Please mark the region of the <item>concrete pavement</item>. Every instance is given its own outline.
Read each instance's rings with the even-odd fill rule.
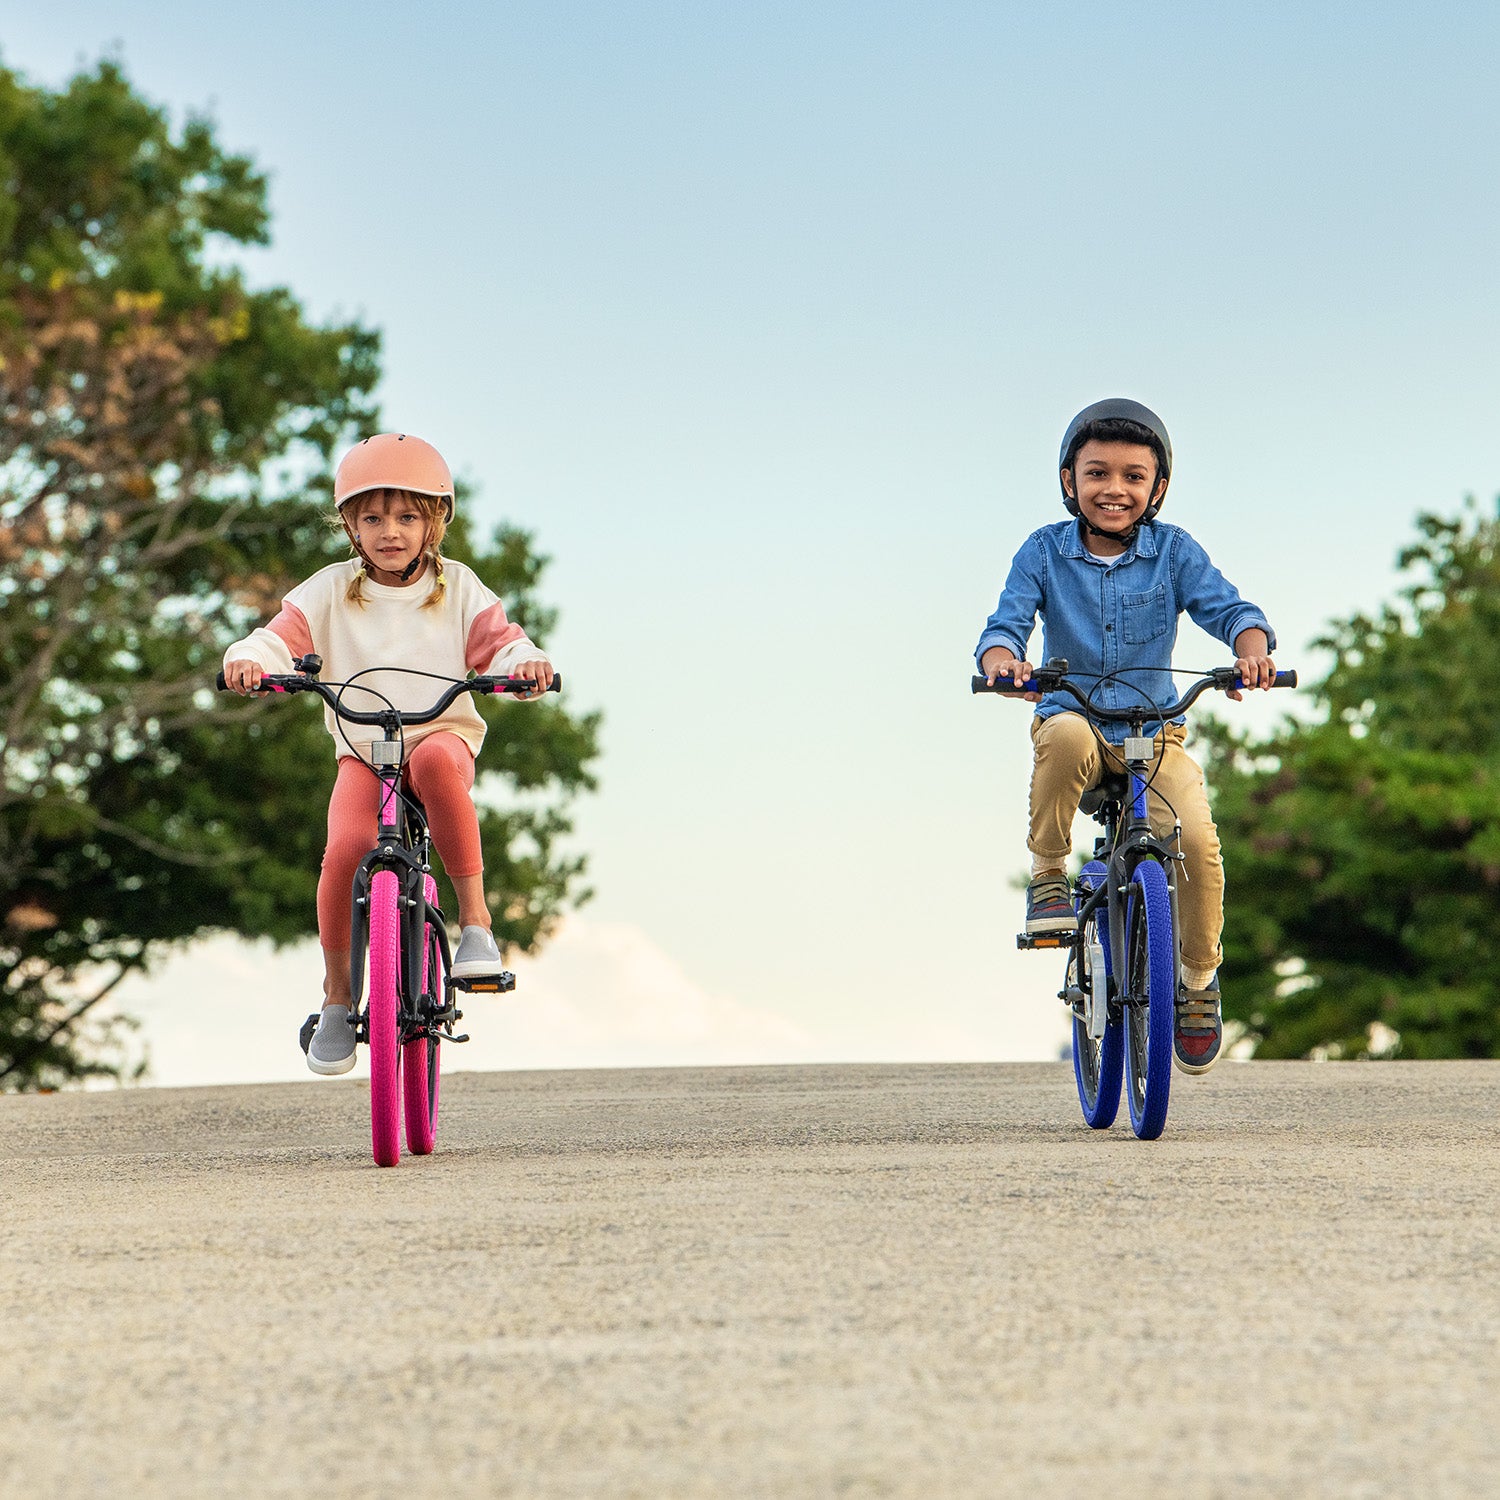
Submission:
[[[7,1495],[1025,1496],[1130,1490],[1161,1496],[1490,1496],[1500,1492],[1493,1393],[1500,1384],[1500,1063],[1276,1064],[1223,1065],[1204,1080],[1175,1079],[1172,1115],[1159,1143],[1082,1127],[1066,1065],[832,1067],[451,1075],[445,1086],[437,1155],[382,1172],[369,1161],[366,1087],[358,1082],[0,1097],[0,1493]]]

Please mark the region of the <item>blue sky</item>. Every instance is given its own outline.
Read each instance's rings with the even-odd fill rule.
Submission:
[[[1497,247],[1500,139],[1491,102],[1500,17],[1493,6],[1202,5],[752,4],[262,5],[226,12],[166,0],[151,6],[0,6],[0,57],[40,83],[115,51],[138,87],[176,113],[203,109],[270,173],[275,243],[246,259],[255,279],[289,284],[318,318],[354,313],[385,330],[387,420],[431,438],[476,485],[481,516],[523,523],[554,558],[546,590],[564,613],[552,647],[576,703],[607,712],[602,792],[579,810],[599,896],[535,981],[609,1014],[627,949],[638,989],[645,952],[657,954],[665,987],[704,995],[704,1017],[731,1015],[735,1056],[1012,1057],[1049,1055],[1061,1035],[1051,961],[1014,954],[1029,755],[1024,710],[967,696],[968,655],[1018,542],[1057,513],[1056,442],[1074,410],[1108,393],[1138,396],[1166,417],[1178,454],[1169,510],[1278,626],[1283,663],[1300,666],[1324,621],[1385,598],[1414,513],[1500,491]],[[645,1021],[610,1052],[609,1029],[587,1060],[645,1060],[655,1044]],[[1178,664],[1206,665],[1224,654],[1185,627]]]

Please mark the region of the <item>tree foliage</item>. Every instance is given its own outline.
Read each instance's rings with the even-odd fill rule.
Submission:
[[[1500,763],[1500,521],[1470,506],[1459,517],[1420,516],[1417,539],[1399,558],[1410,583],[1381,612],[1336,622],[1316,645],[1331,652],[1334,665],[1315,693],[1318,715],[1312,722],[1288,722],[1267,740],[1236,736],[1219,724],[1209,730],[1209,776],[1230,884],[1225,936],[1225,1018],[1239,1023],[1260,1057],[1341,1056],[1492,1057],[1500,1051]]]
[[[287,289],[251,289],[229,252],[268,238],[265,182],[248,158],[224,151],[202,118],[176,129],[108,61],[50,93],[0,67],[0,604],[0,1087],[37,1085],[120,1070],[109,1036],[83,1029],[109,990],[167,946],[216,928],[287,942],[315,931],[314,894],[334,758],[316,710],[218,699],[210,688],[224,645],[273,612],[286,588],[345,552],[329,523],[329,455],[344,437],[377,428],[378,334],[356,322],[313,324]],[[562,852],[568,796],[589,784],[596,725],[551,701],[509,714],[492,709],[481,827],[498,937],[530,948],[543,938],[566,901],[581,899],[582,861]],[[537,633],[552,623],[535,592],[545,562],[514,529],[477,543],[460,516],[446,550],[472,566]]]

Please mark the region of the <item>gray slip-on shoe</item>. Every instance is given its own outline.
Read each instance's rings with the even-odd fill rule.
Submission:
[[[318,1025],[308,1045],[307,1062],[310,1070],[317,1074],[327,1076],[342,1074],[352,1069],[355,1063],[356,1039],[349,1007],[340,1003],[323,1007]]]
[[[464,926],[458,948],[453,958],[451,973],[454,978],[465,979],[487,977],[500,974],[503,970],[503,961],[491,932],[480,926]]]

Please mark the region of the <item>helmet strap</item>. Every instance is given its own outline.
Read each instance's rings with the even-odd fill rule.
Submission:
[[[1122,542],[1126,550],[1135,542],[1145,518],[1133,524],[1128,531],[1122,533],[1105,530],[1094,525],[1080,513],[1076,518],[1081,529],[1088,533],[1102,538]]]

